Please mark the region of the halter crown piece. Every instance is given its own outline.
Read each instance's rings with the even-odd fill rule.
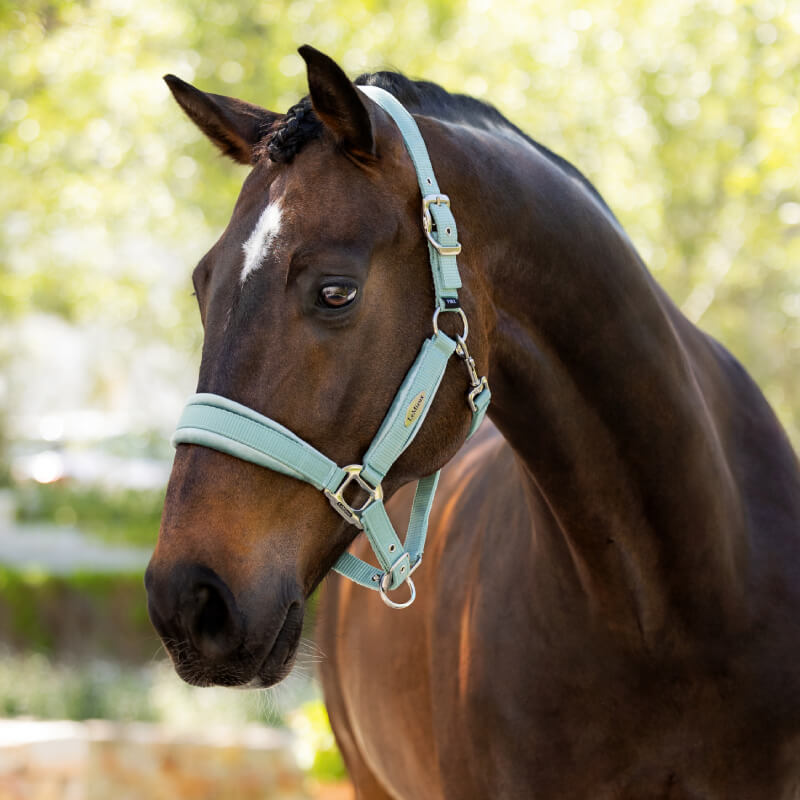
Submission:
[[[466,397],[473,414],[469,437],[478,429],[492,397],[485,377],[479,377],[466,345],[468,330],[467,319],[458,302],[458,289],[462,286],[455,258],[461,250],[448,196],[440,193],[423,138],[412,116],[394,96],[377,86],[357,87],[383,108],[397,124],[416,171],[422,194],[423,231],[427,239],[436,298],[432,336],[424,341],[416,360],[405,377],[377,433],[359,465],[341,467],[279,423],[225,397],[209,393],[195,394],[187,403],[172,439],[173,446],[182,443],[206,446],[306,482],[323,492],[333,507],[346,521],[365,532],[379,564],[379,569],[345,551],[333,567],[337,572],[365,587],[378,591],[386,604],[393,608],[405,608],[415,600],[415,589],[411,576],[421,562],[431,507],[439,477],[439,472],[418,481],[405,542],[401,542],[385,510],[381,482],[391,467],[410,444],[424,421],[450,358],[454,353],[465,361],[471,384]],[[439,330],[437,322],[441,312],[458,312],[463,323],[463,332],[454,340]],[[352,506],[343,495],[352,483],[368,494],[361,506]],[[394,602],[387,594],[400,586],[407,581],[411,597],[403,603]]]

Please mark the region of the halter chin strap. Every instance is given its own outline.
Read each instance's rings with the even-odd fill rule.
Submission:
[[[462,286],[455,258],[461,250],[448,197],[440,192],[422,136],[412,116],[389,92],[374,86],[358,86],[393,118],[401,133],[416,171],[423,197],[422,204],[423,230],[428,242],[436,299],[432,335],[423,345],[360,465],[341,467],[279,423],[225,397],[207,393],[194,395],[187,403],[172,440],[173,445],[184,443],[206,446],[309,483],[325,494],[332,506],[346,521],[365,532],[380,566],[380,570],[345,551],[333,569],[361,585],[380,592],[383,601],[395,609],[409,606],[416,596],[411,575],[421,562],[431,508],[440,472],[418,481],[405,542],[401,542],[389,519],[383,501],[382,480],[399,457],[412,442],[427,415],[451,356],[455,353],[466,363],[471,384],[467,397],[473,416],[469,437],[478,429],[492,397],[485,377],[479,377],[466,345],[468,321],[458,302],[458,288]],[[442,312],[458,312],[464,329],[454,340],[438,329],[438,318]],[[395,603],[387,594],[407,581],[411,597],[403,603]],[[344,493],[357,494],[356,487],[368,496],[360,506],[351,505]]]

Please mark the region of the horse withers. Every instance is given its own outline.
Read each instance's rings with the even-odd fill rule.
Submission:
[[[359,798],[786,798],[800,793],[800,673],[795,669],[800,633],[800,466],[785,435],[759,390],[734,358],[684,317],[652,279],[612,212],[582,174],[479,101],[385,71],[355,81],[387,90],[413,115],[459,229],[460,308],[469,323],[469,353],[492,387],[491,421],[443,474],[424,562],[415,573],[418,601],[404,612],[388,608],[373,594],[333,576],[327,586],[322,620],[323,678],[331,719]],[[206,333],[197,392],[229,400],[339,465],[361,463],[428,335],[438,290],[432,284],[428,242],[420,221],[420,186],[399,126],[329,58],[305,47],[310,95],[283,115],[167,79],[177,101],[214,143],[235,160],[252,165],[229,225],[192,275]],[[177,448],[158,544],[146,576],[150,614],[181,676],[195,684],[270,686],[288,673],[297,650],[305,600],[349,547],[363,556],[363,543],[317,486],[209,445],[181,443]],[[452,460],[471,430],[470,375],[451,358],[416,435],[382,480],[382,497],[407,507],[406,486]],[[442,314],[441,326],[457,338],[458,315]]]

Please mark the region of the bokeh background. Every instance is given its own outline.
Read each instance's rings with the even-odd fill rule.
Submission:
[[[185,397],[193,391],[202,334],[191,291],[190,270],[224,227],[246,170],[222,159],[173,103],[160,76],[170,71],[212,93],[232,94],[281,112],[305,94],[305,75],[296,47],[307,42],[335,57],[350,74],[388,66],[488,100],[535,138],[578,165],[605,196],[656,276],[687,315],[726,344],[758,380],[797,446],[800,434],[800,1],[672,0],[571,0],[556,4],[539,0],[290,0],[219,2],[212,0],[0,0],[0,710],[10,733],[0,725],[0,747],[16,746],[31,733],[9,723],[12,718],[137,720],[190,734],[215,722],[238,732],[267,724],[292,733],[293,758],[316,779],[333,780],[342,775],[312,675],[319,654],[309,643],[300,673],[276,697],[187,688],[172,674],[147,623],[141,574],[155,539],[171,453],[167,440]],[[0,797],[23,797],[27,785],[0,776]],[[69,779],[53,778],[53,797],[64,796]],[[172,788],[170,797],[222,796]]]

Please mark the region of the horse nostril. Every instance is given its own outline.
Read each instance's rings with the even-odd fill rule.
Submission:
[[[209,586],[205,585],[197,587],[196,598],[197,611],[192,629],[192,635],[215,637],[224,629],[229,616],[227,606],[217,591]]]
[[[184,591],[181,598],[181,614],[185,630],[198,651],[209,660],[218,660],[228,655],[239,646],[243,637],[243,626],[240,614],[230,591],[224,583],[217,578],[210,579],[206,578],[189,585]]]

